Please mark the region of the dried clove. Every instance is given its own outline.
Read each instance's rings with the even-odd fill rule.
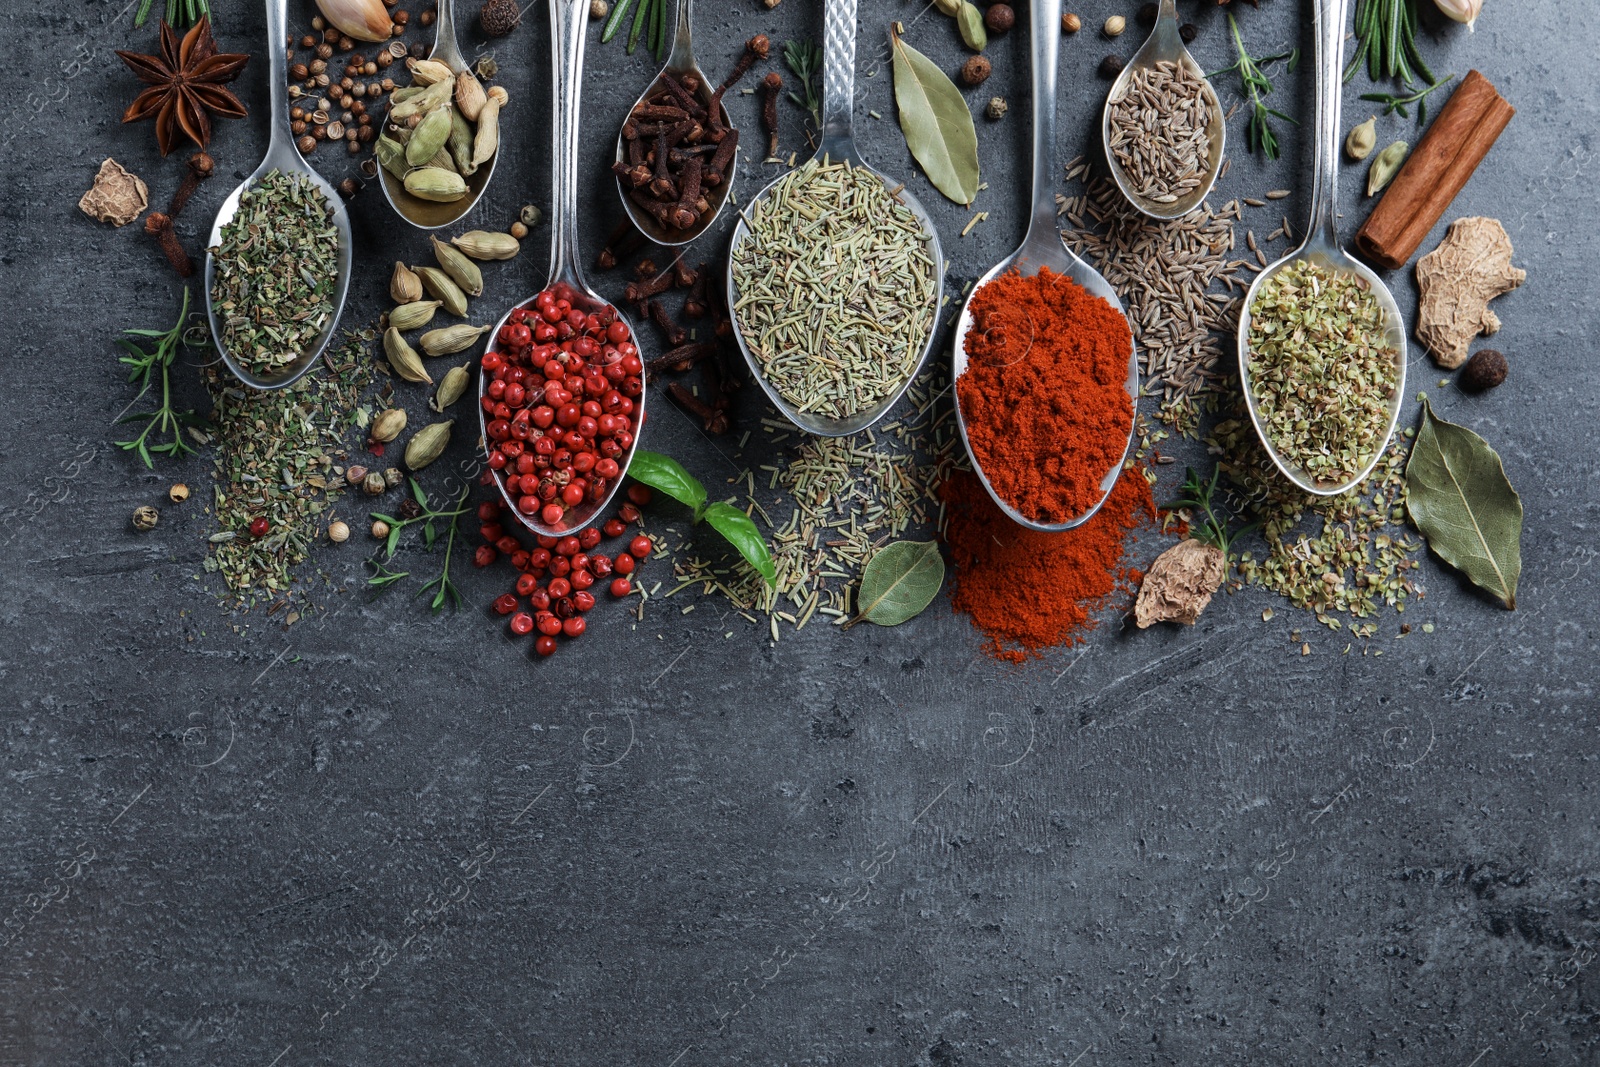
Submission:
[[[186,174],[170,201],[168,215],[174,221],[200,184],[214,174],[215,166],[214,159],[202,150],[190,157]]]
[[[718,355],[719,347],[715,342],[692,342],[672,349],[658,356],[646,361],[646,371],[653,376],[659,373],[680,373],[688,370],[701,361],[712,359]]]
[[[702,264],[696,273],[683,307],[684,316],[697,320],[707,315],[707,289],[709,269],[708,264]]]
[[[187,278],[193,275],[193,264],[176,237],[171,217],[159,212],[152,212],[146,217],[145,226],[146,233],[154,237],[174,270],[180,277]]]
[[[775,71],[766,75],[762,84],[764,94],[763,105],[763,127],[768,135],[768,158],[776,157],[779,149],[778,104],[783,85],[782,75]]]
[[[668,395],[682,407],[702,420],[705,431],[709,434],[716,435],[724,433],[728,430],[728,420],[725,412],[708,405],[694,395],[690,389],[677,382],[672,382],[667,385]]]
[[[674,272],[674,285],[678,288],[692,288],[698,279],[698,274],[687,266],[680,255],[670,267]]]
[[[683,345],[687,339],[687,331],[672,320],[664,305],[658,301],[646,300],[645,307],[647,314],[661,332],[667,344],[674,347]]]
[[[673,278],[672,271],[658,273],[642,281],[629,283],[625,290],[625,298],[629,303],[640,304],[659,296],[672,286]]]

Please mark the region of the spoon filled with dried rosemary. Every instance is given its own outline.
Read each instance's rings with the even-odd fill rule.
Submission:
[[[1061,0],[1034,0],[1030,5],[1032,55],[1033,161],[1031,215],[1019,250],[992,267],[972,288],[957,322],[953,359],[959,429],[973,467],[991,497],[1011,519],[1032,529],[1054,533],[1078,526],[1093,516],[1111,493],[1133,441],[1139,382],[1138,358],[1118,293],[1099,273],[1065,247],[1058,229],[1054,193],[1056,177],[1056,86]],[[979,441],[1007,435],[976,434],[973,386],[979,376],[964,380],[970,364],[982,359],[984,370],[1003,371],[1014,395],[981,398],[1009,405],[1014,419],[1031,420],[1031,404],[1043,418],[1060,409],[1115,412],[1090,429],[1086,424],[1050,443],[1045,454],[1000,457],[987,453]],[[1063,498],[1070,505],[1045,512],[1030,510],[1024,501],[999,491],[993,478],[1003,465],[1042,472],[1042,480],[1065,480],[1059,472],[1082,466],[1092,453],[1095,468]],[[997,294],[984,291],[999,279],[1017,287],[1025,280],[1042,295],[1040,320],[1029,323],[1028,334],[988,321]],[[1062,360],[1074,360],[1080,386],[1096,396],[1050,395],[1048,385]],[[1122,345],[1126,345],[1127,379],[1120,383]],[[1103,343],[1091,343],[1090,332],[1099,332]],[[995,466],[986,471],[985,454]]]
[[[1175,0],[1161,0],[1155,25],[1147,40],[1114,81],[1103,111],[1102,127],[1108,165],[1115,183],[1132,206],[1149,217],[1165,220],[1179,218],[1198,208],[1215,184],[1224,155],[1226,121],[1216,92],[1182,41]]]
[[[732,239],[726,290],[735,336],[756,381],[779,411],[799,428],[824,437],[858,433],[882,419],[908,389],[931,352],[944,275],[944,261],[933,219],[903,184],[865,163],[853,139],[853,99],[857,0],[827,0],[825,19],[822,121],[818,149],[810,161],[766,186],[741,212]]]
[[[578,246],[578,167],[582,70],[589,12],[589,0],[551,0],[553,100],[551,264],[546,284],[532,296],[518,303],[494,326],[479,376],[480,439],[491,476],[510,512],[523,526],[541,536],[563,536],[595,523],[624,481],[644,419],[645,394],[639,340],[622,312],[595,293],[584,277]]]
[[[272,389],[290,385],[305,374],[332,338],[346,298],[352,266],[352,232],[345,205],[335,188],[306,163],[296,147],[289,123],[286,84],[287,0],[266,0],[270,96],[272,124],[268,150],[258,168],[228,196],[219,210],[210,235],[204,273],[210,331],[223,363],[242,381],[255,388]]]
[[[1316,41],[1316,139],[1309,233],[1302,245],[1258,274],[1242,305],[1238,330],[1238,358],[1244,393],[1253,424],[1277,470],[1305,492],[1327,497],[1359,486],[1381,458],[1399,417],[1406,376],[1405,326],[1397,302],[1379,277],[1368,267],[1344,252],[1338,240],[1336,207],[1342,47],[1349,0],[1316,0],[1314,22]]]

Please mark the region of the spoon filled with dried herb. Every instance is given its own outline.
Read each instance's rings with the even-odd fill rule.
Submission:
[[[1089,520],[1111,494],[1133,439],[1139,382],[1137,355],[1123,305],[1109,282],[1064,246],[1058,229],[1054,194],[1056,175],[1056,76],[1060,34],[1061,0],[1034,0],[1031,6],[1033,141],[1032,203],[1029,223],[1019,250],[990,269],[973,288],[958,319],[953,361],[958,421],[964,446],[985,489],[1011,519],[1032,529],[1058,533]]]
[[[307,164],[296,147],[289,123],[286,83],[287,0],[266,0],[271,128],[269,147],[261,164],[221,205],[210,235],[204,273],[210,331],[223,363],[242,381],[255,388],[274,389],[292,384],[307,372],[333,336],[346,297],[352,265],[352,234],[346,207],[334,187]]]
[[[933,219],[903,184],[865,163],[853,139],[853,99],[857,0],[827,0],[825,20],[822,120],[818,148],[810,162],[768,184],[742,212],[733,234],[726,290],[736,339],[757,382],[775,406],[797,427],[824,437],[858,433],[883,418],[907,390],[932,350],[945,263]]]
[[[1149,37],[1115,80],[1103,110],[1102,127],[1109,169],[1120,190],[1136,210],[1162,220],[1180,218],[1199,207],[1215,183],[1223,159],[1226,124],[1219,97],[1183,43],[1174,0],[1161,0],[1156,21]]]
[[[1375,272],[1344,252],[1338,240],[1336,208],[1342,45],[1349,0],[1316,0],[1314,26],[1316,41],[1316,137],[1310,225],[1304,243],[1260,273],[1242,303],[1238,332],[1238,356],[1243,389],[1252,421],[1274,465],[1303,491],[1324,497],[1346,492],[1363,481],[1382,457],[1399,415],[1406,378],[1405,326],[1395,299]]]

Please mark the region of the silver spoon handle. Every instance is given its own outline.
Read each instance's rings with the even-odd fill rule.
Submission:
[[[577,210],[577,183],[582,67],[588,19],[588,0],[549,0],[552,28],[553,99],[557,111],[553,125],[552,200],[553,225],[551,264],[548,285],[568,280],[581,289],[587,288],[579,261]]]
[[[1336,189],[1340,131],[1343,37],[1348,11],[1348,0],[1312,0],[1314,7],[1314,27],[1316,54],[1315,103],[1316,123],[1313,180],[1310,216],[1311,236],[1320,236],[1331,247],[1337,247]]]
[[[453,21],[453,0],[439,0],[435,28],[435,40],[428,57],[445,63],[455,70],[465,69],[466,65],[460,52]]]
[[[677,22],[672,50],[666,62],[667,67],[675,71],[687,70],[695,66],[692,45],[691,25],[693,0],[679,0],[677,11]]]
[[[1057,72],[1060,34],[1061,0],[1033,0],[1031,5],[1033,147],[1032,210],[1028,233],[1024,241],[1037,236],[1058,240],[1055,201],[1057,122]]]
[[[826,0],[824,47],[822,137],[824,141],[850,138],[852,134],[857,16],[857,0]]]
[[[271,114],[269,119],[270,127],[269,156],[282,152],[298,153],[288,115],[287,88],[287,0],[266,0],[266,14],[268,45],[268,74]]]

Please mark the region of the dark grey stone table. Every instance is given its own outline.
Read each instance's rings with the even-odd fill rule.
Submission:
[[[1584,5],[1491,1],[1475,36],[1430,18],[1423,43],[1439,72],[1483,69],[1520,113],[1450,213],[1504,219],[1529,282],[1498,303],[1512,378],[1488,398],[1463,398],[1419,355],[1413,381],[1497,446],[1527,508],[1520,610],[1500,611],[1431,559],[1410,621],[1437,625],[1399,641],[1389,614],[1375,658],[1257,590],[1218,600],[1195,629],[1136,632],[1108,617],[1084,646],[1017,668],[981,656],[978,635],[944,603],[898,630],[809,628],[773,647],[762,629],[654,607],[636,629],[613,610],[552,662],[534,662],[485,610],[506,572],[464,574],[469,610],[433,618],[418,601],[332,593],[298,626],[221,614],[203,571],[210,456],[147,471],[109,444],[130,395],[111,342],[120,328],[170,323],[178,290],[143,234],[90,223],[74,204],[108,154],[147,179],[164,205],[188,151],[158,160],[149,129],[116,122],[136,87],[112,52],[153,42],[120,0],[8,6],[12,85],[4,101],[4,353],[0,597],[0,1062],[23,1064],[1001,1064],[1393,1063],[1470,1066],[1595,1062],[1600,1035],[1592,960],[1600,915],[1595,549],[1596,303],[1600,99]],[[953,292],[1015,244],[1022,230],[1028,139],[1024,34],[994,43],[995,78],[972,97],[1009,96],[1011,115],[980,126],[990,219],[961,240],[969,210],[940,200],[915,173],[897,129],[885,51],[890,19],[950,70],[962,55],[949,21],[913,2],[864,2],[858,103],[864,150],[933,205],[949,251]],[[475,217],[500,228],[525,199],[549,206],[547,19],[534,3],[521,31],[493,47],[515,99],[494,189]],[[1132,52],[1136,31],[1111,46],[1093,28],[1137,5],[1094,0],[1079,7],[1088,30],[1062,44],[1062,158],[1095,149],[1102,54]],[[820,3],[702,3],[702,59],[721,72],[751,33],[820,37]],[[220,124],[212,149],[222,167],[179,225],[193,251],[226,190],[254,165],[264,141],[265,73],[256,60],[241,81],[251,119]],[[346,321],[370,323],[382,306],[388,263],[425,249],[370,188],[352,206],[363,263]],[[593,172],[651,62],[590,38],[584,166]],[[1289,217],[1304,215],[1309,146],[1291,128],[1279,164],[1235,151],[1224,197],[1290,187]],[[1233,4],[1257,54],[1310,43],[1308,3]],[[648,440],[715,478],[722,460],[663,399]],[[479,305],[500,310],[543,279],[545,229]],[[1233,62],[1224,11],[1186,1],[1208,69]],[[263,22],[256,3],[218,3],[223,47],[259,47]],[[127,516],[181,479],[198,491],[148,536],[131,532]],[[585,191],[587,254],[617,215],[608,180]],[[337,585],[358,588],[364,551],[358,543],[316,554]],[[1286,110],[1308,113],[1310,63],[1278,78]],[[1346,233],[1365,215],[1345,168]],[[204,401],[192,364],[178,375],[186,400]],[[1392,278],[1409,314],[1416,296],[1408,270]],[[754,123],[755,98],[740,96],[737,120]],[[1379,141],[1415,133],[1390,117]],[[802,147],[791,107],[785,146]]]

